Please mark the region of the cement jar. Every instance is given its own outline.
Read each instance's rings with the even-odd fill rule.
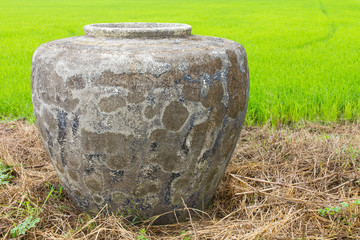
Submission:
[[[44,145],[67,193],[76,205],[83,211],[96,213],[106,205],[114,213],[136,212],[142,219],[167,212],[173,212],[185,206],[200,209],[207,209],[224,174],[239,137],[246,113],[249,89],[249,76],[245,49],[237,42],[220,38],[192,35],[191,26],[184,24],[162,23],[104,23],[84,26],[85,36],[67,38],[46,43],[37,48],[32,58],[32,98],[37,125]],[[162,217],[162,222],[173,221],[174,214]]]

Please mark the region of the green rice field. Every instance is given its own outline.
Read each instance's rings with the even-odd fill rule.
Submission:
[[[247,118],[247,125],[260,125],[270,120],[271,124],[295,123],[302,120],[317,121],[357,120],[360,115],[360,0],[288,0],[231,0],[227,1],[213,0],[110,0],[106,1],[94,0],[0,0],[0,118],[5,119],[27,118],[30,122],[34,120],[31,100],[30,83],[31,57],[34,51],[39,45],[52,40],[74,36],[83,35],[82,27],[87,24],[105,22],[178,22],[193,25],[193,34],[213,36],[231,39],[242,44],[247,51],[250,71],[250,95]]]

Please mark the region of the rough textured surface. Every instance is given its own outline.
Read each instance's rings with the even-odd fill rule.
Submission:
[[[187,206],[202,209],[206,208],[212,200],[219,182],[224,173],[239,136],[246,112],[249,87],[249,77],[245,50],[240,44],[225,39],[191,35],[185,38],[155,39],[125,39],[77,37],[53,41],[42,45],[34,52],[32,68],[32,96],[36,120],[46,149],[67,191],[76,204],[82,209],[89,212],[96,212],[107,203],[115,213],[135,209],[144,218],[183,207],[182,198]]]
[[[163,38],[184,37],[188,37],[191,33],[191,26],[186,24],[172,23],[154,23],[132,22],[128,22],[124,23],[108,23],[92,24],[84,26],[84,31],[86,36],[93,37],[101,37],[124,38]]]

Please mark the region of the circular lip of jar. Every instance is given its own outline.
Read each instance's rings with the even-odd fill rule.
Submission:
[[[188,24],[176,23],[159,23],[137,22],[124,22],[122,23],[103,23],[91,24],[84,26],[85,36],[91,37],[110,38],[162,38],[182,38],[190,36],[192,27]]]

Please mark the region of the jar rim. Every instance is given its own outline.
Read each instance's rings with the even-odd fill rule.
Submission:
[[[91,24],[84,26],[85,36],[92,37],[119,38],[181,38],[186,37],[191,35],[191,31],[192,27],[190,25],[181,23],[160,23],[138,22],[125,22],[121,23],[103,23]]]

